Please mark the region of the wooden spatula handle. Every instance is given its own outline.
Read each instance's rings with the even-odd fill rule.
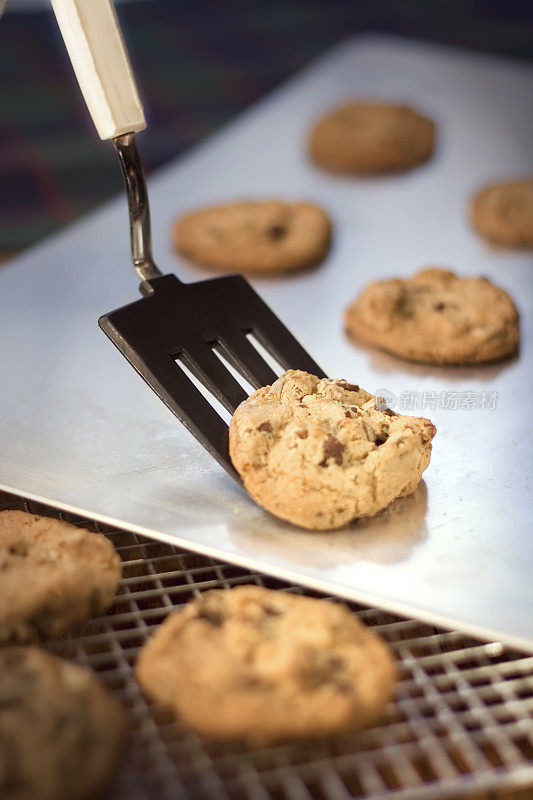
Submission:
[[[143,111],[123,38],[111,0],[52,0],[52,5],[83,95],[99,135],[104,140],[144,129],[146,125]]]

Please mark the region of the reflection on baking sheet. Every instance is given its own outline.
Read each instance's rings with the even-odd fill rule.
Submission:
[[[365,353],[369,356],[371,369],[377,373],[386,374],[402,373],[417,376],[432,377],[439,380],[452,381],[460,381],[471,380],[479,382],[488,382],[518,361],[519,353],[512,357],[497,362],[472,365],[435,365],[410,361],[390,354],[384,351],[371,347],[353,339],[347,332],[345,336],[352,346]]]
[[[287,523],[264,516],[241,523],[234,521],[228,527],[229,537],[238,547],[251,555],[263,554],[292,563],[296,562],[310,566],[333,567],[363,561],[386,565],[398,563],[407,559],[415,548],[425,540],[428,536],[425,520],[427,505],[427,487],[422,480],[415,492],[406,497],[395,500],[389,506],[374,517],[361,519],[353,523],[348,527],[336,532],[309,532],[297,529]]]

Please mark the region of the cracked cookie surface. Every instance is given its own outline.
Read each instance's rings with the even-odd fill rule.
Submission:
[[[174,224],[173,237],[176,250],[197,263],[222,270],[256,273],[281,272],[305,268],[317,263],[324,258],[329,248],[331,236],[331,222],[323,210],[309,203],[272,201],[243,202],[202,209],[182,217]]]
[[[17,641],[23,642],[56,636],[74,623],[104,611],[113,600],[121,574],[121,560],[110,541],[101,534],[91,532],[57,519],[35,515],[21,511],[2,511],[0,515],[0,642]]]
[[[230,423],[229,436],[230,457],[246,489],[256,502],[278,517],[308,529],[328,530],[340,527],[357,517],[374,515],[396,498],[413,492],[429,462],[435,428],[429,420],[401,415],[376,408],[376,398],[359,387],[340,380],[323,380],[302,371],[290,370],[272,384],[255,392],[237,408]]]
[[[533,179],[500,183],[486,187],[477,193],[472,200],[470,212],[473,226],[483,237],[496,244],[508,247],[527,248],[533,248]]]
[[[136,676],[145,692],[162,705],[170,708],[187,724],[205,736],[244,739],[253,744],[263,744],[290,739],[325,736],[363,727],[379,717],[392,696],[396,677],[394,661],[385,643],[342,604],[252,586],[241,586],[227,590],[210,590],[168,617],[141,651],[136,664]]]
[[[440,364],[473,364],[502,359],[516,353],[519,342],[519,317],[516,307],[508,294],[485,278],[475,277],[460,278],[451,271],[437,268],[430,268],[420,271],[411,278],[381,281],[369,284],[346,311],[345,322],[347,330],[359,340],[386,350],[398,356],[420,362]]]
[[[94,797],[108,785],[118,760],[125,725],[123,712],[119,704],[90,671],[32,647],[8,646],[0,649],[0,795],[3,800],[87,800]]]
[[[333,110],[318,120],[311,132],[309,142],[309,152],[314,162],[322,168],[343,173],[367,174],[392,172],[410,168],[427,160],[434,150],[435,127],[433,122],[407,106],[374,102],[351,102]]]

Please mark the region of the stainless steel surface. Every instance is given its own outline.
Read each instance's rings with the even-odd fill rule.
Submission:
[[[397,411],[417,399],[424,407],[411,412],[430,416],[438,429],[431,466],[425,474],[426,485],[379,516],[333,534],[309,534],[274,520],[252,503],[162,405],[96,327],[99,313],[134,299],[126,236],[127,214],[122,197],[0,271],[0,420],[1,484],[7,488],[193,550],[348,598],[532,649],[530,479],[532,446],[527,420],[532,393],[530,328],[532,263],[529,253],[492,250],[468,228],[466,204],[473,191],[488,181],[527,173],[531,166],[533,73],[529,66],[392,39],[367,38],[343,44],[186,157],[167,167],[149,183],[159,261],[188,281],[207,275],[172,254],[169,229],[175,215],[198,205],[241,196],[283,196],[316,200],[330,211],[336,226],[333,251],[320,269],[281,279],[255,279],[255,287],[331,376],[350,378],[373,392],[394,394]],[[342,334],[341,317],[344,306],[370,279],[408,274],[425,264],[446,264],[464,274],[486,274],[510,291],[523,313],[520,357],[497,365],[460,369],[417,366],[353,346]],[[315,170],[307,161],[304,144],[309,124],[322,110],[351,95],[402,98],[428,112],[439,125],[439,142],[434,159],[405,175],[367,180],[337,178]]]
[[[399,679],[396,702],[390,705],[383,721],[366,732],[338,737],[328,742],[250,749],[201,740],[144,699],[131,673],[139,648],[171,610],[205,590],[251,583],[299,593],[300,588],[112,528],[104,528],[123,559],[123,579],[113,608],[105,616],[84,624],[74,636],[49,646],[52,651],[93,668],[126,706],[132,726],[120,775],[112,795],[114,800],[171,800],[346,800],[363,797],[367,800],[459,800],[483,792],[499,792],[533,786],[533,739],[530,713],[533,707],[533,658],[490,642],[479,642],[459,632],[443,630],[361,605],[354,607],[361,619],[385,637],[398,659]],[[36,513],[57,514],[53,510],[0,494],[0,508],[19,507]],[[86,521],[67,515],[69,521],[87,525]],[[89,522],[89,529],[100,529]]]
[[[112,140],[118,156],[123,175],[129,211],[131,256],[134,268],[141,281],[148,280],[163,275],[153,262],[152,251],[150,213],[148,195],[144,173],[134,134],[129,133]]]

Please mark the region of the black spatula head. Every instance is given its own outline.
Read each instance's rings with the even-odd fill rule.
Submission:
[[[248,396],[245,391],[216,354],[214,348],[255,388],[271,384],[277,375],[246,336],[251,333],[284,369],[300,369],[324,378],[324,373],[242,276],[235,275],[185,285],[171,274],[144,281],[141,285],[142,299],[102,316],[99,321],[101,327],[137,371],[170,409],[199,441],[233,477],[237,477],[228,454],[228,428],[225,422],[177,363],[178,358],[184,365],[230,413]]]

